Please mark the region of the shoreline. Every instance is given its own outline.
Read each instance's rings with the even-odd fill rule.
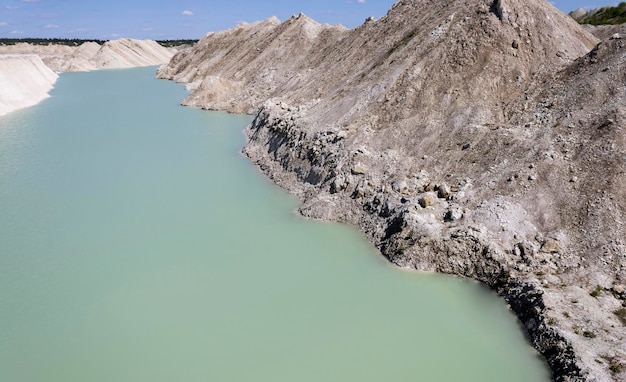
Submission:
[[[529,341],[529,346],[533,347],[548,365],[555,381],[586,381],[586,373],[579,365],[579,360],[570,341],[549,322],[548,310],[543,297],[544,289],[538,284],[508,275],[503,264],[498,261],[505,256],[490,245],[488,239],[479,232],[465,231],[466,237],[458,241],[469,241],[470,245],[461,245],[459,249],[475,253],[467,255],[474,257],[477,267],[456,264],[441,256],[431,263],[415,264],[402,250],[404,238],[398,236],[381,241],[381,231],[387,230],[396,215],[401,215],[403,211],[397,211],[390,217],[382,218],[363,213],[364,205],[344,193],[334,198],[329,194],[316,196],[316,187],[307,184],[295,174],[305,172],[290,165],[285,166],[276,159],[277,152],[269,149],[270,142],[280,140],[285,145],[292,143],[279,137],[284,130],[276,127],[281,124],[289,125],[288,129],[298,129],[296,121],[277,102],[273,107],[268,101],[245,131],[247,140],[242,152],[270,180],[296,197],[300,201],[299,214],[308,219],[348,224],[358,229],[365,237],[390,264],[409,271],[444,274],[476,281],[484,285],[503,299],[518,319],[522,330]],[[303,153],[292,153],[297,156]],[[279,150],[281,146],[274,146]]]
[[[622,220],[626,196],[617,191],[626,186],[626,164],[620,159],[626,152],[626,143],[620,134],[626,123],[625,92],[613,86],[624,78],[623,54],[626,39],[616,38],[601,41],[543,0],[482,1],[437,3],[424,7],[416,1],[400,0],[380,20],[369,20],[353,30],[324,26],[301,14],[281,23],[274,19],[238,26],[231,30],[208,34],[193,47],[182,51],[158,71],[158,77],[188,84],[191,93],[182,105],[257,115],[246,131],[247,143],[242,151],[275,183],[295,195],[302,202],[299,212],[306,217],[346,223],[358,227],[391,263],[404,268],[455,275],[480,281],[505,298],[524,326],[532,345],[547,360],[556,381],[618,381],[626,377],[626,325],[619,313],[626,309],[626,224]],[[282,60],[286,53],[293,55],[293,60]]]

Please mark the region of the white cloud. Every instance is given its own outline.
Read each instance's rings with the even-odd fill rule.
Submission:
[[[150,27],[144,27],[146,28],[141,28],[142,31],[151,31],[154,29]]]
[[[39,0],[20,0],[21,2],[26,3],[35,3],[41,1]]]
[[[182,15],[189,16],[193,16],[193,12],[192,12],[188,10],[184,10],[182,13]]]
[[[4,9],[9,10],[15,10],[20,8],[17,6],[12,6],[8,5],[4,7]]]
[[[58,27],[58,25],[54,24],[48,24],[44,26],[44,28],[49,29],[57,29]]]
[[[0,22],[0,27],[4,26],[8,26],[8,23],[6,22]]]
[[[24,34],[24,32],[20,30],[14,30],[9,33],[11,34]]]
[[[356,1],[360,4],[365,4],[366,2],[366,0],[358,0]]]

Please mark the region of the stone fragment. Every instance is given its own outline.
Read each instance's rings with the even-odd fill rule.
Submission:
[[[334,194],[339,192],[345,189],[347,187],[346,186],[345,182],[341,179],[335,178],[331,184],[330,191],[331,194]]]
[[[548,238],[550,239],[545,240],[542,245],[540,251],[546,253],[556,253],[560,251],[560,242],[557,240],[552,238]]]
[[[618,294],[624,294],[626,291],[626,287],[623,285],[616,285],[612,287],[612,291]]]
[[[438,197],[443,199],[447,199],[450,197],[451,193],[449,186],[447,184],[443,183],[444,184],[439,185],[438,190]]]
[[[355,164],[351,170],[351,173],[354,175],[363,175],[367,173],[367,169],[364,165],[360,164]]]
[[[463,209],[458,206],[452,206],[446,213],[444,217],[444,221],[447,222],[454,222],[459,220],[463,218],[464,214]]]
[[[519,243],[514,246],[513,250],[513,254],[521,259],[526,265],[531,266],[533,265],[532,251],[531,247],[527,244],[523,243]]]
[[[406,193],[407,191],[407,185],[406,181],[402,180],[397,181],[393,182],[392,187],[393,190],[399,193]]]
[[[515,40],[512,43],[512,48],[517,49],[519,49],[519,41]]]
[[[427,193],[419,199],[419,203],[422,208],[426,208],[432,206],[436,204],[437,198],[433,193]]]

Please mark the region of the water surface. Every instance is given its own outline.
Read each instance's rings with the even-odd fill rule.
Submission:
[[[350,226],[307,221],[293,214],[297,202],[264,178],[239,152],[244,140],[242,130],[251,118],[179,107],[178,102],[186,95],[183,86],[153,79],[154,68],[129,70],[63,74],[50,98],[38,106],[0,117],[0,380],[9,382],[314,381],[360,382],[369,381],[546,381],[550,378],[544,364],[526,342],[516,321],[503,302],[474,282],[402,271],[390,265]]]

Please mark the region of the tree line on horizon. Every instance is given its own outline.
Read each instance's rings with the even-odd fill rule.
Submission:
[[[28,43],[34,45],[48,45],[52,44],[54,45],[77,46],[87,42],[94,42],[101,45],[110,40],[88,39],[74,39],[52,38],[0,38],[0,45],[14,45],[20,43]],[[199,40],[195,39],[177,39],[175,40],[156,40],[156,42],[165,47],[175,47],[185,45],[193,45]]]
[[[611,6],[598,8],[591,11],[581,19],[578,22],[582,24],[603,25],[614,25],[626,23],[626,2],[622,2],[615,6]]]

